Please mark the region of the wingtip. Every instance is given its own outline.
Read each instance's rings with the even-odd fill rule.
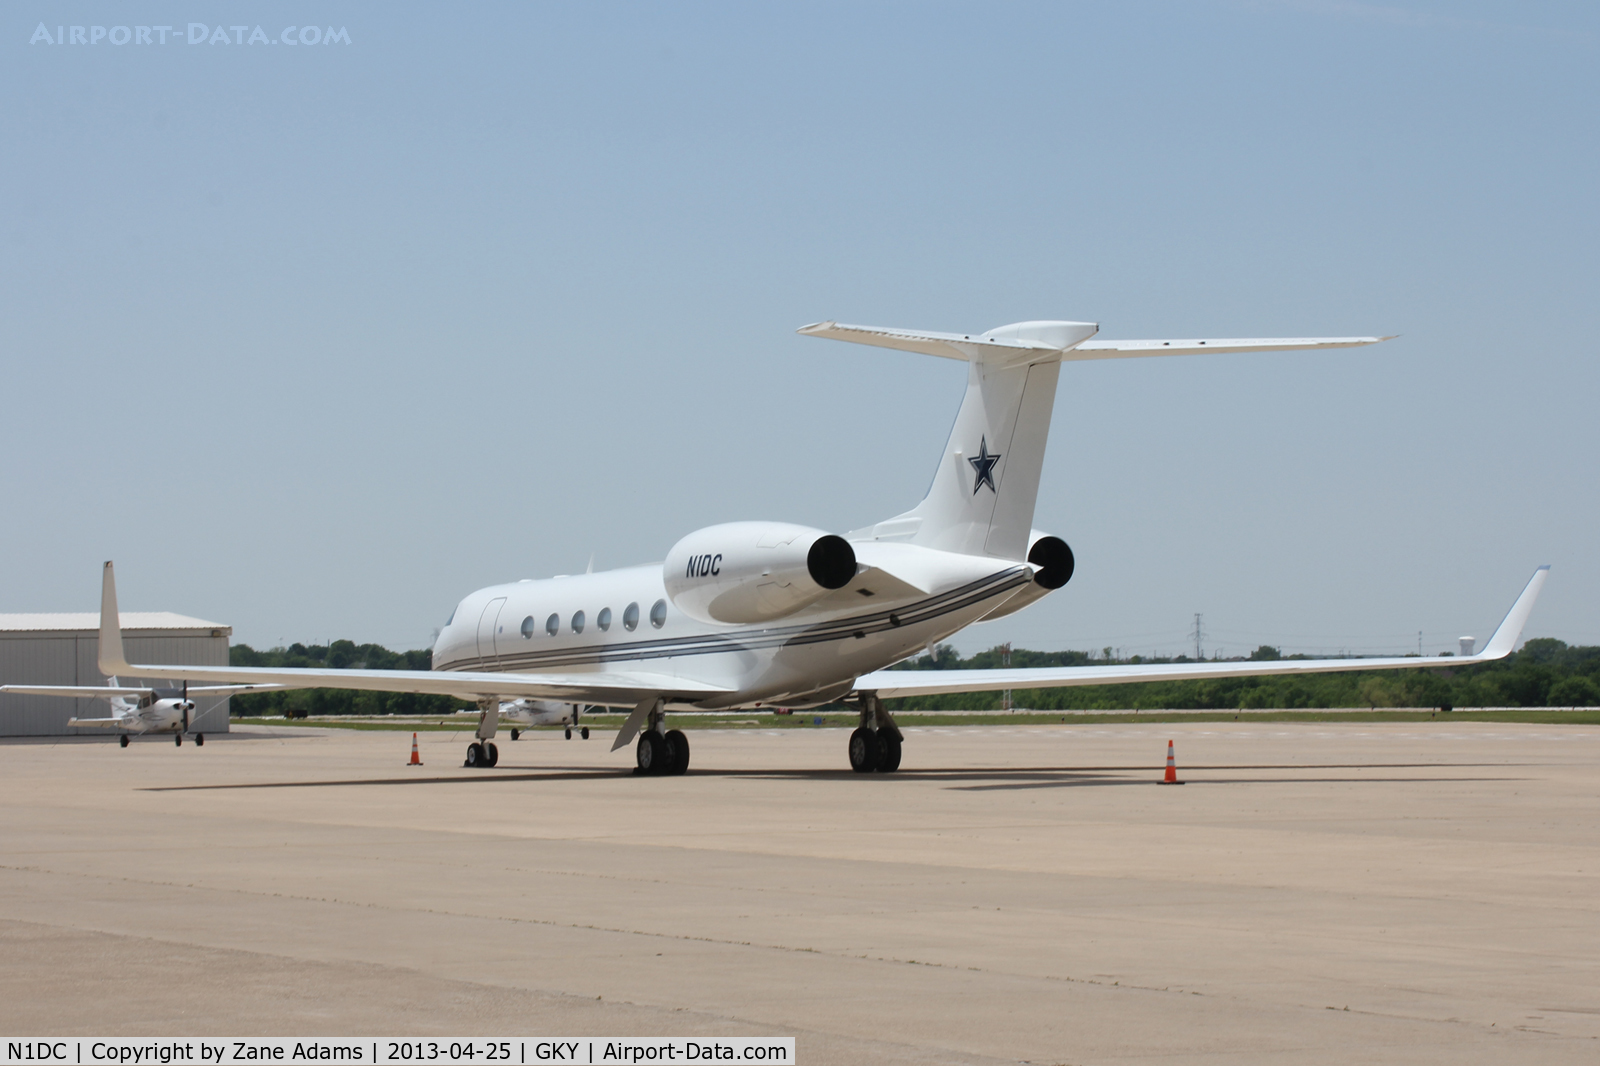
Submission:
[[[825,331],[836,326],[836,322],[831,320],[808,324],[801,327],[796,330],[797,333],[802,335]]]

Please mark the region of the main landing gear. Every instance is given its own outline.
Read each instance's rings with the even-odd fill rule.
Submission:
[[[858,773],[889,773],[897,771],[901,762],[903,737],[891,714],[883,706],[875,692],[865,692],[860,695],[861,709],[860,725],[849,738],[848,753],[851,769]]]
[[[520,736],[520,730],[513,728],[510,731],[510,739],[514,742],[518,740]]]
[[[493,742],[479,742],[475,741],[468,747],[464,766],[471,768],[491,768],[498,763],[498,748]]]
[[[636,773],[644,775],[681,775],[687,772],[690,760],[690,747],[686,735],[678,729],[664,730],[664,701],[657,700],[638,739],[636,746]]]
[[[128,737],[125,733],[119,737],[120,746],[124,748],[128,747],[130,742]]]

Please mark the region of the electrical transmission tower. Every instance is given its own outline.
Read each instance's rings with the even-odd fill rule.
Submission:
[[[1195,645],[1195,659],[1200,661],[1203,657],[1202,648],[1203,631],[1202,626],[1202,613],[1194,613],[1194,627],[1191,635]]]

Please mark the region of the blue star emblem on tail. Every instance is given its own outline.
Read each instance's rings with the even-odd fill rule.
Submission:
[[[986,436],[981,438],[979,455],[975,457],[969,457],[967,461],[972,465],[976,473],[973,494],[976,495],[980,488],[986,484],[992,491],[998,493],[993,477],[993,468],[1001,457],[1000,453],[991,454],[987,452]]]

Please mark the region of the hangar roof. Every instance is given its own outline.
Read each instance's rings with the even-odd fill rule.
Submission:
[[[99,614],[91,612],[69,613],[28,613],[0,614],[0,633],[37,632],[99,632]],[[124,612],[119,613],[122,630],[176,630],[203,631],[207,636],[218,630],[217,635],[231,635],[231,627],[217,623],[169,612]]]

